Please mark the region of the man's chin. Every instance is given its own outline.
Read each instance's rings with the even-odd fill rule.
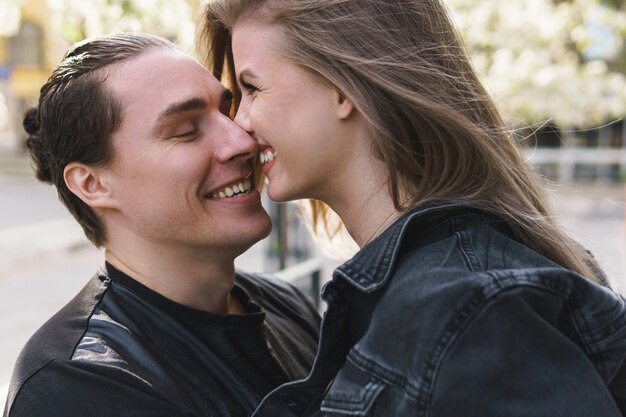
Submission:
[[[265,212],[266,220],[263,225],[257,225],[258,229],[254,230],[250,228],[246,230],[246,235],[244,239],[242,236],[240,243],[240,253],[236,256],[239,256],[245,252],[253,246],[262,240],[269,236],[272,230],[272,225],[271,220]]]

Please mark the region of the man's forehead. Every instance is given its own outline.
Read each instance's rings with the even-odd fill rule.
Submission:
[[[111,68],[105,82],[119,100],[121,105],[127,109],[138,110],[144,113],[158,114],[176,103],[182,102],[195,98],[201,98],[205,100],[208,106],[219,106],[225,89],[212,74],[190,57],[178,50],[165,48],[160,48],[145,53]]]
[[[121,84],[128,90],[151,87],[155,88],[161,86],[190,84],[204,78],[206,82],[217,81],[209,72],[196,61],[182,52],[171,48],[159,48],[147,51],[135,57],[116,64],[111,67],[109,80],[114,84]],[[190,75],[194,80],[189,79]]]

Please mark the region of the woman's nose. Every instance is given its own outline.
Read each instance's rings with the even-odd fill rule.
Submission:
[[[249,113],[249,105],[250,105],[248,97],[244,95],[241,100],[236,114],[234,120],[236,124],[248,133],[252,133],[252,127],[250,122]]]

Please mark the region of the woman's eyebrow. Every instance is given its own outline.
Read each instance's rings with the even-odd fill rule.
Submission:
[[[256,79],[259,77],[258,76],[248,69],[245,69],[239,73],[238,76],[238,81],[239,85],[242,85],[244,82],[244,78],[249,78]]]

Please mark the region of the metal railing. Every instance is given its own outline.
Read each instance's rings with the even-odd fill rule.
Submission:
[[[304,261],[276,272],[275,275],[281,279],[294,285],[306,294],[310,296],[318,310],[320,306],[320,298],[319,294],[320,290],[321,276],[323,269],[323,263],[321,259],[317,258],[311,258]]]
[[[558,174],[558,180],[568,182],[570,182],[575,179],[575,170],[577,165],[585,165],[594,166],[599,169],[613,165],[618,165],[621,172],[626,172],[626,149],[622,148],[535,148],[533,149],[524,149],[525,154],[533,166],[539,166],[551,164],[556,165]]]

